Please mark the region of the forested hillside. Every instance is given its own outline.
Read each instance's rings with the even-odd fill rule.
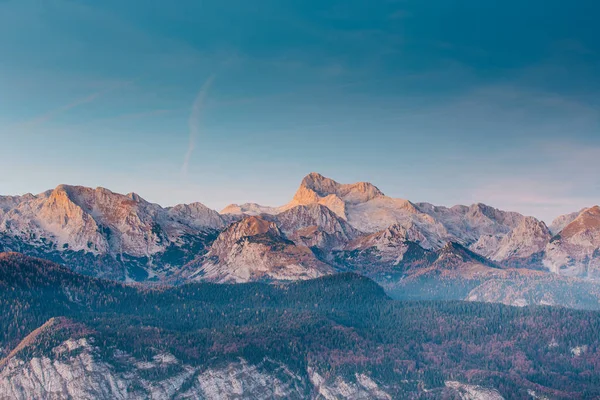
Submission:
[[[366,278],[353,274],[341,274],[285,285],[248,284],[222,285],[205,283],[151,289],[130,287],[78,275],[55,264],[14,254],[3,254],[0,258],[0,345],[6,358],[56,357],[55,347],[69,338],[87,338],[104,350],[97,356],[111,365],[119,364],[115,355],[124,352],[139,360],[151,360],[159,354],[167,353],[184,363],[204,369],[241,358],[255,364],[267,359],[282,363],[302,377],[315,370],[324,376],[352,377],[364,372],[394,397],[404,393],[425,393],[424,389],[444,393],[450,380],[496,389],[506,398],[528,398],[528,389],[557,398],[588,398],[600,395],[599,313],[547,307],[518,308],[495,304],[456,302],[400,302],[389,299],[378,285]],[[43,330],[43,334],[27,336],[53,317],[64,317],[56,327]],[[7,355],[27,337],[17,350]]]

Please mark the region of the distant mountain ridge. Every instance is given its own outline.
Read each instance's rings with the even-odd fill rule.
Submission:
[[[233,281],[304,279],[345,270],[355,270],[375,278],[386,271],[400,277],[399,271],[433,267],[433,255],[451,242],[484,257],[480,264],[493,263],[504,269],[534,270],[580,278],[595,279],[600,277],[600,209],[594,207],[558,218],[549,229],[542,221],[514,212],[504,211],[479,203],[468,206],[445,207],[388,197],[376,186],[367,182],[343,184],[313,172],[304,178],[289,203],[276,208],[252,203],[228,206],[219,213],[199,203],[185,204],[167,208],[148,202],[135,193],[118,194],[106,189],[64,185],[37,195],[0,196],[0,249],[17,251],[57,261],[81,273],[123,281],[167,282],[189,279],[205,279],[218,282]],[[253,232],[252,226],[269,227],[266,232]]]
[[[94,189],[78,186],[60,185],[56,188],[37,195],[28,195],[17,198],[0,197],[0,233],[4,238],[4,246],[10,249],[41,256],[48,254],[57,261],[61,260],[82,272],[118,280],[138,280],[163,275],[162,268],[171,266],[171,258],[187,258],[179,254],[195,249],[201,248],[210,236],[225,226],[225,221],[221,215],[199,203],[165,208],[146,201],[134,193],[122,195],[103,188]],[[128,259],[129,264],[136,268],[125,268],[123,259]],[[100,259],[100,266],[85,266]],[[102,270],[102,264],[110,267]],[[190,254],[188,258],[192,259],[195,254]]]

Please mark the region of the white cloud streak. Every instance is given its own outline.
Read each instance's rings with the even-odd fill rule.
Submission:
[[[213,73],[205,82],[198,93],[193,103],[188,123],[189,127],[189,141],[187,150],[184,156],[183,163],[181,169],[182,175],[187,176],[191,158],[196,147],[196,142],[200,132],[200,120],[205,100],[208,94],[210,88],[216,76]]]
[[[121,82],[104,89],[75,100],[70,103],[52,110],[23,122],[17,124],[16,128],[34,128],[51,120],[60,115],[68,112],[71,110],[86,104],[91,103],[97,99],[111,92],[133,83],[134,81]]]

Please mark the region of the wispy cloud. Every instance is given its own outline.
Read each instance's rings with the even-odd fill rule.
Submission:
[[[216,76],[213,73],[205,82],[198,93],[193,104],[188,122],[189,126],[189,141],[187,150],[184,156],[183,163],[181,169],[182,174],[186,176],[188,172],[190,160],[196,147],[196,142],[200,132],[200,120],[205,100],[208,94],[210,88]]]
[[[60,115],[68,112],[83,105],[88,104],[109,93],[131,84],[136,80],[131,80],[133,81],[120,82],[98,91],[77,99],[70,103],[57,108],[40,115],[39,115],[17,124],[14,128],[33,128],[43,124],[51,120]]]
[[[189,108],[183,108],[163,109],[158,109],[138,112],[121,114],[104,118],[95,119],[87,121],[83,123],[75,125],[71,125],[72,127],[91,126],[98,126],[99,124],[114,123],[125,122],[123,121],[141,120],[145,121],[150,118],[163,116],[177,113],[187,111]]]
[[[55,117],[59,115],[67,112],[75,108],[85,104],[90,103],[107,92],[107,90],[103,90],[78,99],[73,102],[50,111],[32,118],[19,124],[22,127],[31,128],[52,120]]]

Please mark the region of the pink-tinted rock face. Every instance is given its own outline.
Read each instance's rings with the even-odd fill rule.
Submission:
[[[333,273],[333,268],[318,260],[308,247],[296,244],[285,237],[276,224],[261,217],[251,216],[232,224],[218,236],[207,254],[189,266],[186,275],[187,279],[202,279],[221,283],[228,282],[245,282],[259,280],[294,280],[315,278],[326,274]]]
[[[167,208],[146,201],[134,192],[123,196],[106,189],[63,185],[38,195],[0,197],[0,234],[39,251],[34,255],[44,255],[45,251],[90,254],[96,257],[130,257],[140,261],[150,277],[160,279],[196,258],[195,264],[206,252],[219,257],[220,263],[209,264],[214,276],[227,275],[223,268],[252,262],[262,265],[260,277],[277,263],[284,263],[276,275],[285,276],[285,266],[297,268],[288,276],[311,276],[335,269],[333,251],[360,250],[361,257],[367,255],[367,248],[377,248],[378,259],[365,258],[362,262],[381,264],[381,260],[401,260],[408,247],[400,242],[410,242],[427,251],[437,251],[449,242],[458,243],[479,254],[510,267],[545,268],[558,274],[590,278],[600,277],[600,208],[595,207],[557,218],[551,229],[562,229],[556,237],[543,222],[517,213],[504,211],[479,203],[468,206],[443,207],[385,196],[375,185],[365,182],[344,184],[312,172],[304,178],[290,202],[280,207],[269,207],[251,203],[227,206],[220,214],[199,203],[185,204]],[[240,247],[239,239],[256,237],[266,235],[291,245],[276,246],[267,251],[264,243],[249,242]],[[155,259],[163,256],[167,271],[154,269]],[[241,280],[255,278],[245,265]],[[208,230],[212,232],[205,245],[202,237]],[[207,247],[220,231],[220,236],[211,249]],[[308,249],[312,248],[319,252],[319,262]],[[231,253],[234,245],[239,253]]]
[[[79,186],[60,185],[53,190],[16,202],[15,206],[0,216],[0,230],[8,234],[31,240],[43,238],[56,244],[58,249],[89,252],[95,254],[117,254],[124,253],[134,256],[147,256],[164,250],[169,243],[175,241],[183,234],[207,228],[221,228],[224,223],[218,213],[198,203],[165,209],[156,204],[149,203],[135,194],[121,195],[102,188],[93,189]]]
[[[579,215],[563,228],[548,244],[545,250],[544,264],[552,271],[560,275],[575,276],[596,279],[600,279],[600,207],[596,206],[580,211]]]

